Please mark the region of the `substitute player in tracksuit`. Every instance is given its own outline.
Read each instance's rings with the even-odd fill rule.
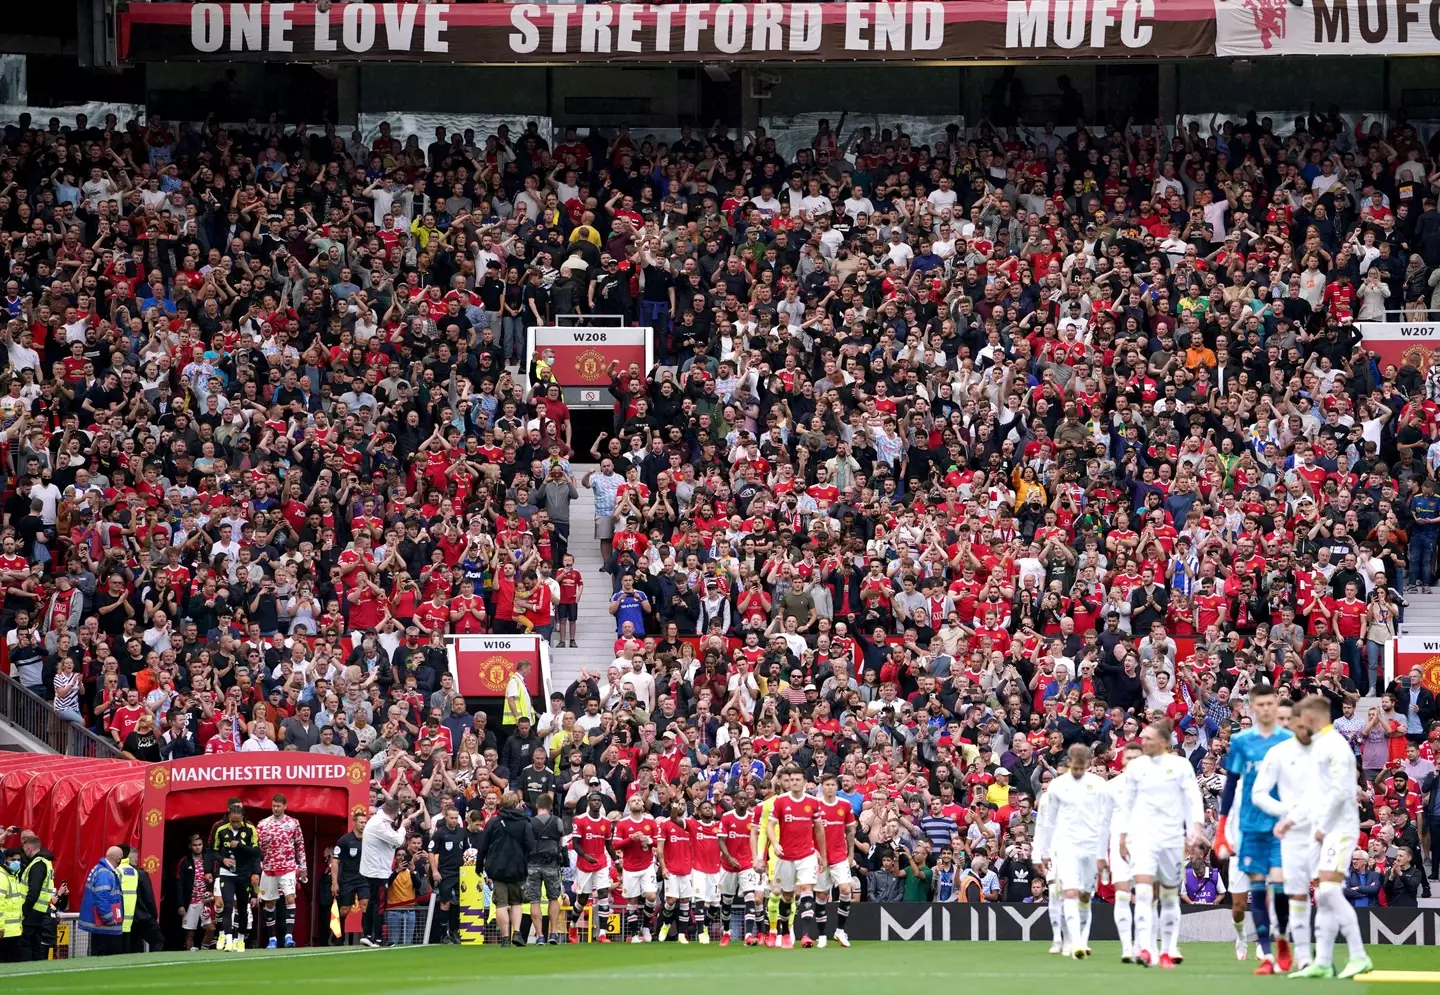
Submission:
[[[245,820],[243,804],[236,798],[228,802],[226,819],[216,824],[210,835],[210,850],[215,854],[216,874],[216,893],[222,904],[216,949],[243,952],[245,948],[245,938],[253,924],[250,905],[260,873],[261,851],[256,827]]]

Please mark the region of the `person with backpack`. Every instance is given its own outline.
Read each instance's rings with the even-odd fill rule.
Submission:
[[[544,943],[558,945],[562,933],[566,932],[560,900],[563,896],[562,863],[565,859],[563,840],[565,833],[561,819],[553,813],[553,800],[551,794],[542,794],[536,800],[536,815],[530,820],[536,844],[529,857],[524,893],[525,902],[529,903],[532,926],[530,944],[537,945]],[[548,936],[542,935],[542,904],[548,900],[549,930]]]
[[[523,915],[524,887],[528,874],[530,857],[536,848],[535,833],[530,818],[522,807],[522,798],[518,792],[508,791],[501,797],[501,808],[486,826],[477,848],[476,867],[482,867],[490,878],[500,946],[520,945],[519,928]]]

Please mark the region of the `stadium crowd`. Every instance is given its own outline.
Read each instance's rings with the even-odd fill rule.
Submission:
[[[855,899],[1044,901],[1044,868],[1034,858],[1036,800],[1081,743],[1105,776],[1148,725],[1194,766],[1212,835],[1229,739],[1250,726],[1250,689],[1324,695],[1359,759],[1355,904],[1413,904],[1440,868],[1437,703],[1418,670],[1386,683],[1379,665],[1412,591],[1433,585],[1440,520],[1440,366],[1382,366],[1362,347],[1354,322],[1440,312],[1440,147],[1405,123],[1346,122],[1333,112],[1298,119],[999,128],[985,120],[925,147],[898,131],[820,126],[809,146],[785,156],[766,134],[684,129],[674,142],[597,132],[343,136],[330,127],[98,122],[10,124],[0,145],[0,240],[6,255],[0,413],[7,470],[0,579],[10,672],[28,688],[140,761],[233,751],[299,750],[368,759],[406,871],[423,866],[429,838],[460,821],[476,857],[536,812],[556,812],[580,851],[576,818],[658,817],[662,841],[674,810],[708,824],[773,800],[791,778],[852,808]],[[616,657],[541,703],[509,698],[500,723],[454,694],[442,638],[449,633],[532,631],[573,644],[579,589],[611,585]],[[524,356],[524,328],[574,314],[615,316],[656,329],[656,368],[611,368],[614,422],[585,454],[546,356]],[[1227,865],[1195,850],[1187,896],[1214,900]],[[581,578],[568,549],[598,540],[608,574]],[[375,885],[427,901],[434,876],[397,873]],[[562,871],[598,894],[605,848]],[[582,487],[595,491],[595,538],[569,511]],[[495,880],[496,905],[521,907],[538,889]]]

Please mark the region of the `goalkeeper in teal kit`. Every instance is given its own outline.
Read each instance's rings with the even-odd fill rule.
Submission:
[[[1263,684],[1252,689],[1249,697],[1254,720],[1254,727],[1234,736],[1224,763],[1227,775],[1221,802],[1221,822],[1216,834],[1217,846],[1224,840],[1225,822],[1238,811],[1240,833],[1238,851],[1240,870],[1249,880],[1249,905],[1261,954],[1256,974],[1282,973],[1289,970],[1291,957],[1285,937],[1288,926],[1288,903],[1283,893],[1282,860],[1280,842],[1273,833],[1277,819],[1251,801],[1251,794],[1262,759],[1275,746],[1291,737],[1289,730],[1277,725],[1279,702],[1272,687]],[[1273,947],[1270,891],[1275,892]]]

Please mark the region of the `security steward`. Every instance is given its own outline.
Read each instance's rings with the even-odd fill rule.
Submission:
[[[21,960],[23,951],[22,930],[22,910],[25,894],[25,887],[21,873],[23,866],[23,851],[13,847],[0,855],[0,963],[15,963]]]
[[[132,847],[122,846],[124,856],[117,870],[120,876],[125,917],[123,932],[128,952],[136,953],[161,951],[164,947],[164,940],[158,919],[158,911],[150,875],[136,867],[137,854]]]
[[[21,833],[21,842],[25,860],[22,876],[25,887],[25,894],[22,907],[22,961],[46,960],[47,934],[51,936],[49,922],[54,891],[54,879],[53,854],[42,846],[40,838],[31,830]]]
[[[431,866],[431,875],[439,911],[433,941],[444,944],[459,944],[459,875],[464,853],[468,845],[468,832],[460,822],[458,809],[451,805],[446,808],[443,818],[433,829],[427,850],[435,857]]]

